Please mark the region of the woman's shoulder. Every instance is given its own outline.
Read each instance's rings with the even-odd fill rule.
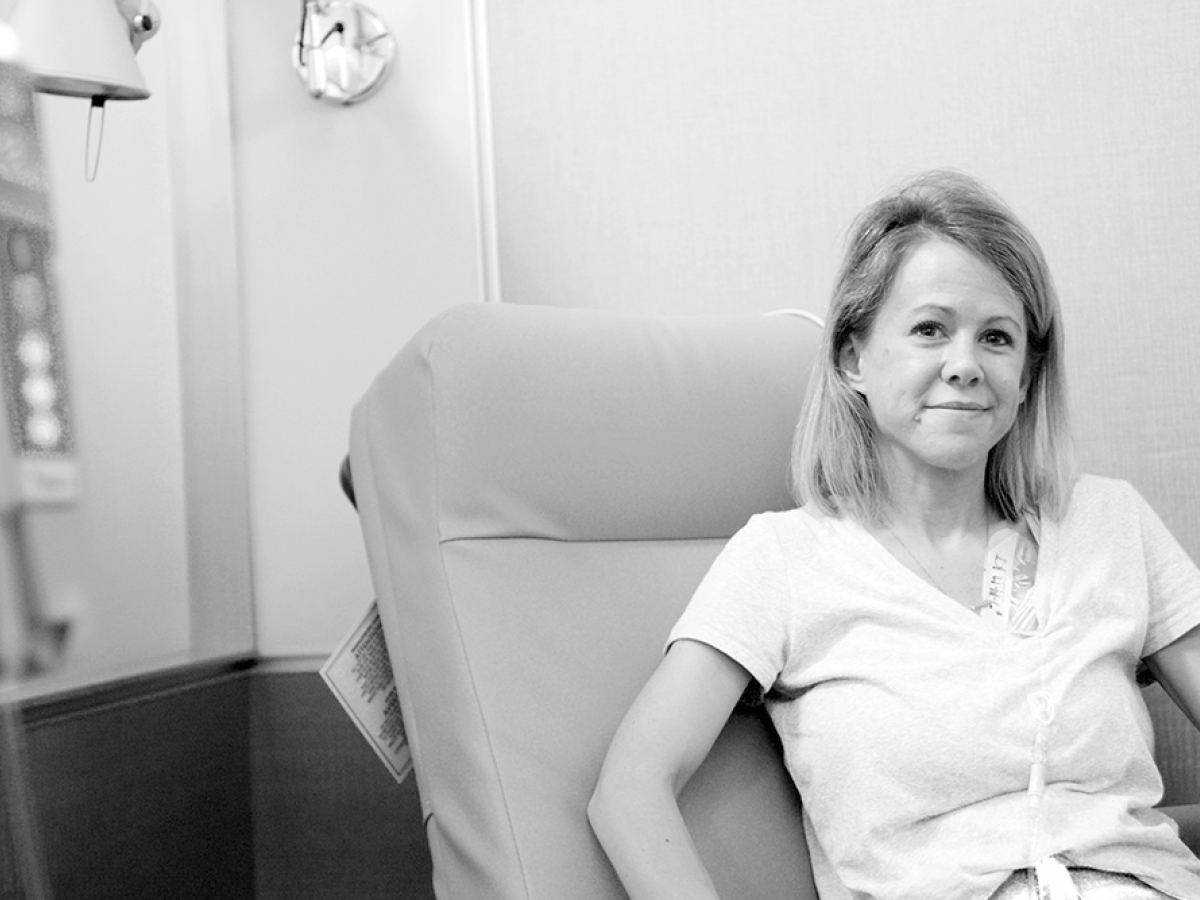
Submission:
[[[1081,474],[1077,478],[1072,488],[1069,508],[1114,505],[1125,505],[1138,496],[1136,491],[1128,481],[1114,477],[1091,474]]]
[[[1081,525],[1086,528],[1103,525],[1110,529],[1139,516],[1146,503],[1132,484],[1122,479],[1091,474],[1081,474],[1076,480],[1073,486],[1063,523]]]
[[[846,540],[845,531],[852,526],[847,520],[825,513],[809,504],[784,510],[761,512],[751,517],[739,534],[743,539],[776,541],[789,554],[799,553],[805,556],[819,546],[821,553],[828,553]]]
[[[840,521],[835,517],[827,514],[810,504],[779,510],[765,511],[752,515],[747,523],[746,528],[770,529],[774,530],[787,529],[801,529],[817,531],[828,529],[831,522]]]

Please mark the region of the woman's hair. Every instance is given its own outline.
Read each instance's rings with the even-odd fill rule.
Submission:
[[[1028,336],[1026,362],[1027,393],[1011,429],[988,454],[985,483],[986,497],[998,513],[1013,522],[1026,512],[1058,519],[1065,508],[1074,476],[1063,366],[1063,338],[1059,304],[1046,262],[1035,239],[1001,199],[971,177],[952,171],[935,171],[918,176],[867,208],[853,224],[830,304],[825,331],[796,433],[792,456],[792,485],[796,499],[834,515],[849,514],[864,522],[878,522],[889,503],[888,487],[878,453],[873,418],[864,397],[848,384],[839,368],[843,348],[852,336],[866,337],[904,259],[915,246],[932,239],[946,240],[969,250],[996,270],[1023,304]]]

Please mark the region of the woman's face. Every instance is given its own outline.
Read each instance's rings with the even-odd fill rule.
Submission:
[[[841,369],[849,384],[866,398],[875,422],[879,448],[885,464],[900,466],[898,474],[963,473],[976,469],[982,476],[990,449],[1008,432],[1025,397],[1026,319],[1022,304],[997,271],[973,253],[948,241],[930,239],[909,250],[867,336],[854,336],[841,351]]]

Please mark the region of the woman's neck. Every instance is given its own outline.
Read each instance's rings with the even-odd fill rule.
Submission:
[[[983,575],[990,536],[998,518],[987,504],[982,475],[968,477],[970,473],[946,472],[943,477],[919,478],[894,478],[889,481],[889,504],[882,519],[871,533],[900,563],[941,592],[971,610],[979,608]]]
[[[931,544],[987,530],[995,517],[986,499],[983,472],[939,472],[933,473],[893,473],[888,482],[889,502],[886,512],[886,526],[922,537]]]

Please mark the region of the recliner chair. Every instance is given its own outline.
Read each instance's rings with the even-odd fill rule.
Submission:
[[[585,900],[625,896],[586,821],[585,808],[611,734],[660,657],[665,636],[725,540],[756,511],[790,506],[786,477],[789,448],[819,334],[818,326],[797,317],[665,317],[484,304],[452,308],[425,327],[380,375],[354,411],[350,455],[356,498],[415,767],[439,900]],[[758,713],[735,713],[711,756],[680,799],[717,886],[738,898],[814,898],[798,799],[780,759],[769,724]]]
[[[791,506],[786,477],[791,439],[820,332],[800,317],[667,317],[496,304],[455,307],[428,324],[381,373],[353,412],[350,461],[357,505],[413,758],[439,900],[598,900],[625,895],[587,823],[585,809],[612,732],[663,653],[663,639],[724,542],[755,512]],[[742,900],[815,900],[798,795],[784,769],[770,724],[756,711],[738,709],[680,799],[684,814],[721,895]]]

